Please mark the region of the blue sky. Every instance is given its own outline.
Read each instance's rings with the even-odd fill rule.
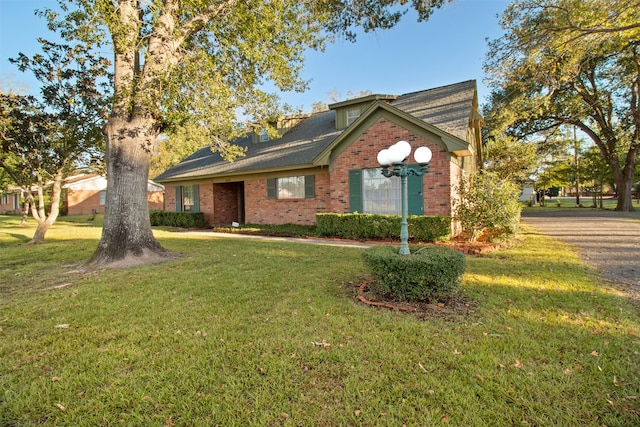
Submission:
[[[501,35],[498,16],[511,1],[505,0],[456,0],[435,11],[428,22],[417,23],[415,14],[409,12],[397,27],[391,30],[359,35],[356,43],[338,40],[323,52],[309,51],[303,74],[304,78],[310,80],[309,90],[303,94],[293,93],[281,94],[282,100],[293,106],[309,111],[314,101],[329,101],[329,93],[335,90],[345,97],[349,91],[355,93],[368,90],[377,93],[398,95],[472,79],[477,80],[481,104],[489,92],[483,84],[483,71],[482,66],[487,48],[486,38],[495,39]],[[29,92],[37,94],[38,84],[29,74],[21,72],[7,60],[21,52],[30,56],[38,51],[37,37],[52,38],[52,33],[47,30],[45,21],[35,16],[33,10],[44,7],[55,7],[55,0],[0,0],[0,87],[26,87]]]

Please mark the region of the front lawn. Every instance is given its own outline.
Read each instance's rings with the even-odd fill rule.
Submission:
[[[600,284],[594,274],[567,247],[524,228],[524,242],[515,248],[469,258],[461,289],[471,304],[465,316],[446,309],[429,317],[372,308],[355,301],[356,287],[367,275],[359,249],[214,237],[156,230],[156,235],[165,247],[183,255],[165,264],[120,270],[85,271],[82,264],[96,248],[101,229],[94,222],[59,222],[48,232],[46,245],[25,245],[36,227],[21,228],[17,217],[0,217],[0,426],[92,426],[105,425],[246,426],[425,426],[447,424],[453,426],[544,426],[548,425],[627,426],[640,424],[640,313],[626,297]]]

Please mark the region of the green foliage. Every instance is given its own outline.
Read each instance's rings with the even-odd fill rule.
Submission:
[[[399,255],[397,247],[387,245],[370,247],[362,252],[365,263],[376,280],[368,285],[376,292],[398,301],[425,301],[430,302],[443,300],[454,295],[458,290],[461,278],[465,269],[465,258],[462,253],[445,247],[433,246],[426,246],[414,251],[409,255]]]
[[[485,157],[485,169],[490,172],[494,173],[498,178],[522,185],[529,180],[531,175],[536,169],[538,162],[538,157],[536,154],[536,145],[529,142],[520,141],[515,138],[502,134],[487,139],[484,153]]]
[[[591,139],[611,168],[619,193],[617,210],[631,210],[631,186],[640,148],[640,140],[637,136],[640,128],[640,107],[637,86],[640,76],[640,61],[637,54],[640,44],[640,2],[636,0],[557,0],[551,1],[524,0],[511,3],[502,16],[503,36],[491,42],[485,66],[490,84],[494,89],[491,96],[490,122],[498,122],[511,134],[524,140],[540,133],[546,134],[564,126],[574,126]]]
[[[460,222],[463,232],[467,234],[470,240],[475,240],[485,232],[489,232],[493,236],[503,236],[516,233],[519,221],[521,206],[518,200],[520,189],[515,184],[505,181],[490,173],[482,173],[468,177],[463,177],[457,190],[460,197],[455,206],[455,218]]]
[[[317,229],[318,235],[354,239],[366,239],[399,240],[401,218],[397,216],[385,215],[363,214],[356,213],[350,214],[320,213],[316,215]],[[430,242],[446,240],[450,237],[451,229],[451,217],[408,216],[407,220],[410,239],[420,242]]]
[[[204,213],[200,212],[171,212],[160,210],[150,210],[150,220],[152,226],[163,226],[187,228],[203,228],[207,226],[207,223],[204,216]]]

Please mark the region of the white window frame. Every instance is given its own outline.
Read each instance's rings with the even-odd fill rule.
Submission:
[[[276,178],[276,199],[305,199],[305,176],[290,176],[292,177]]]
[[[383,176],[380,169],[362,169],[362,209],[364,213],[384,215],[401,215],[401,178],[396,176],[388,178]]]
[[[361,113],[360,109],[358,108],[351,108],[346,110],[346,125],[348,126],[350,125],[360,117]]]
[[[182,212],[189,212],[193,211],[195,206],[194,189],[194,185],[181,186],[181,201],[180,201],[182,208]]]

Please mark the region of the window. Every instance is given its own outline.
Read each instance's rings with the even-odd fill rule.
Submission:
[[[401,178],[397,177],[385,178],[379,169],[349,170],[349,194],[350,212],[356,212],[374,214],[401,215],[402,211],[401,200]],[[408,215],[423,215],[424,209],[423,180],[422,176],[408,175]],[[408,167],[418,167],[416,164]]]
[[[277,199],[304,198],[305,181],[304,176],[296,176],[294,177],[278,178],[276,182]]]
[[[6,206],[9,202],[9,198],[8,194],[2,194],[0,197],[0,204],[5,204]]]
[[[260,142],[264,142],[269,141],[270,138],[265,129],[260,130],[259,139]]]
[[[353,109],[348,109],[346,112],[346,125],[348,126],[356,120],[358,119],[361,113],[359,108],[351,108]]]
[[[194,204],[193,187],[194,186],[183,186],[182,189],[182,211],[188,212],[189,211],[193,211]]]
[[[386,178],[380,171],[380,169],[366,169],[362,171],[362,191],[363,213],[380,214],[397,215],[401,215],[401,181],[399,177],[394,177]]]
[[[269,199],[298,199],[311,198],[315,197],[315,176],[310,175],[308,176],[297,176],[267,179],[267,195]]]
[[[106,190],[103,190],[99,192],[99,202],[100,206],[104,206],[106,201]]]
[[[199,212],[199,185],[187,185],[185,186],[180,186],[176,187],[176,211],[179,212]]]

